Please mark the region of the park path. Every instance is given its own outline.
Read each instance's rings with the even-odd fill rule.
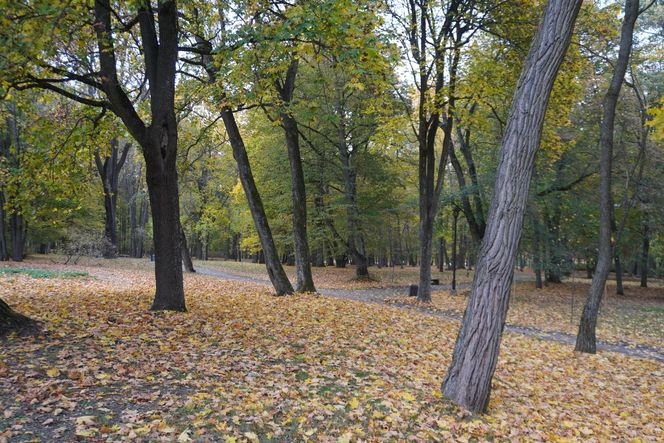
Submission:
[[[406,310],[415,311],[422,314],[447,320],[460,321],[462,316],[452,311],[435,311],[423,306],[418,306],[396,301],[386,301],[386,299],[404,296],[408,293],[408,287],[387,287],[389,288],[349,289],[318,288],[318,293],[324,296],[346,299],[367,303],[395,307]],[[664,350],[648,346],[610,343],[598,341],[597,346],[599,350],[619,353],[630,356],[664,362]],[[507,324],[504,329],[510,332],[544,340],[567,344],[574,346],[576,338],[574,335],[561,332],[549,332],[529,327]],[[245,282],[271,286],[268,276],[251,276],[202,267],[196,267],[197,273],[215,277],[226,280]],[[432,287],[433,290],[450,290],[449,284]],[[469,284],[458,285],[459,289],[468,288]]]

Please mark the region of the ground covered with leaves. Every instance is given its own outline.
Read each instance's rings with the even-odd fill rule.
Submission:
[[[597,328],[597,335],[599,340],[609,343],[633,347],[646,346],[664,350],[664,287],[643,288],[630,284],[625,285],[625,295],[616,295],[615,286],[608,283],[601,305]],[[507,319],[508,324],[536,329],[548,332],[561,332],[575,335],[578,330],[578,324],[589,288],[589,281],[577,281],[560,284],[552,284],[542,289],[535,289],[532,281],[515,284],[512,291]],[[404,297],[392,298],[387,301],[421,306],[431,310],[461,316],[465,309],[469,291],[465,289],[452,296],[449,291],[435,292],[432,296],[432,303],[421,305],[415,298]]]
[[[509,333],[505,333],[488,415],[473,416],[440,398],[440,384],[450,360],[458,323],[403,309],[311,295],[272,297],[266,287],[197,275],[186,275],[188,313],[150,313],[153,275],[148,271],[89,267],[89,276],[38,278],[25,274],[0,274],[0,296],[14,308],[43,322],[44,336],[7,338],[1,343],[0,360],[0,440],[13,441],[211,441],[467,441],[482,440],[599,441],[615,440],[656,441],[664,440],[664,367],[661,363],[605,352],[593,356],[576,354],[569,346]]]

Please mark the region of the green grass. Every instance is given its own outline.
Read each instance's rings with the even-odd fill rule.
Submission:
[[[88,277],[90,273],[79,271],[69,271],[59,272],[47,270],[30,268],[5,268],[0,270],[0,274],[23,274],[28,275],[33,278],[67,278]]]

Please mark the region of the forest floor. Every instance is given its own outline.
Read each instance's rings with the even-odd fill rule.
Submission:
[[[64,267],[41,258],[23,263],[21,267],[51,270],[52,275],[0,272],[0,296],[17,310],[41,321],[45,333],[35,337],[8,337],[0,344],[0,441],[203,441],[430,441],[434,440],[657,441],[664,439],[664,363],[612,352],[589,355],[573,353],[571,345],[505,331],[488,414],[474,416],[441,399],[440,385],[449,362],[459,322],[431,314],[435,309],[459,316],[464,297],[435,292],[433,306],[404,308],[412,299],[389,300],[399,305],[367,303],[344,298],[306,294],[273,298],[263,281],[220,280],[219,276],[187,274],[185,280],[189,313],[149,313],[154,279],[147,259],[90,262]],[[626,297],[603,305],[599,336],[629,337],[629,345],[652,344],[664,327],[664,289],[643,292],[629,286]],[[511,321],[525,321],[541,315],[555,330],[566,333],[570,313],[566,290],[583,291],[583,286],[560,285],[529,294],[524,282],[513,293]],[[318,283],[320,287],[354,294],[360,283],[349,281],[353,271],[348,269],[340,285]],[[535,297],[539,300],[530,308],[527,300]],[[583,295],[578,293],[577,315]],[[66,270],[81,274],[57,274]]]

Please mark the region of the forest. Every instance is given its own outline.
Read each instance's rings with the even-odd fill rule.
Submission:
[[[0,0],[0,410],[0,441],[353,441],[661,441],[664,437],[664,10],[662,0],[503,0]]]

